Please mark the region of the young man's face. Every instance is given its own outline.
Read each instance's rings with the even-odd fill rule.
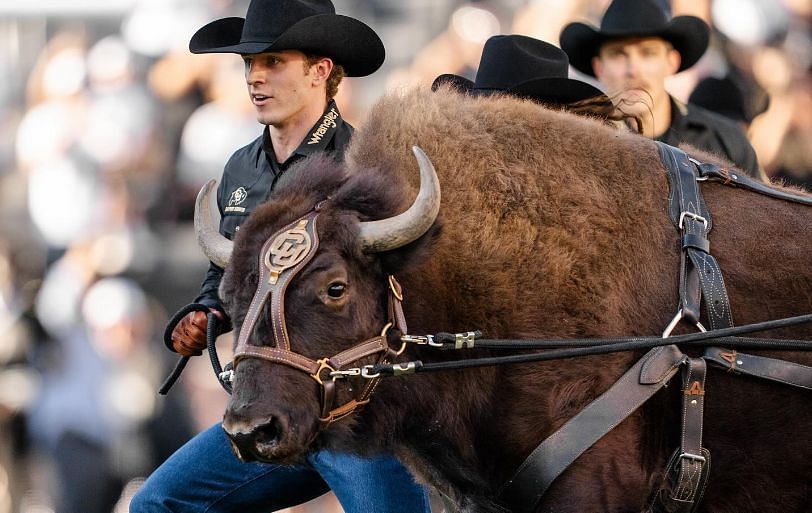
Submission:
[[[308,110],[304,107],[312,107],[316,101],[321,110],[326,106],[326,81],[332,69],[332,61],[326,58],[309,67],[306,56],[302,52],[294,50],[283,50],[242,56],[245,64],[245,75],[249,96],[257,112],[257,120],[262,124],[281,127],[296,120],[297,115]]]
[[[617,40],[605,43],[601,48],[598,56],[593,58],[592,64],[596,77],[607,87],[607,93],[623,111],[632,114],[644,115],[653,107],[668,101],[668,95],[665,89],[665,79],[679,69],[680,55],[670,44],[661,38],[652,37]]]

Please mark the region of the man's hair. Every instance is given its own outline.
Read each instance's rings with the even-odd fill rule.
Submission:
[[[332,100],[337,93],[339,84],[345,76],[345,70],[342,66],[334,62],[334,65],[326,83],[326,96],[328,101]],[[309,53],[305,53],[305,72],[307,73],[311,67],[326,57]]]

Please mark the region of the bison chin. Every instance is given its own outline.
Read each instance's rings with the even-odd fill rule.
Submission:
[[[222,426],[230,441],[235,454],[242,462],[257,461],[268,463],[289,464],[304,463],[304,457],[317,434],[318,405],[315,400],[310,405],[307,401],[287,402],[278,402],[274,396],[284,395],[284,389],[265,386],[257,389],[257,377],[267,373],[267,365],[262,365],[259,361],[242,361],[235,376],[234,391],[225,414]],[[289,370],[276,367],[273,380],[280,378],[279,374],[286,374]],[[291,380],[304,378],[310,380],[304,375],[287,376]],[[263,390],[261,396],[255,392]],[[293,383],[287,383],[286,389]]]

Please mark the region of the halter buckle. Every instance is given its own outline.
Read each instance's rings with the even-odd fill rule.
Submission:
[[[320,375],[325,370],[331,370],[330,375],[335,381],[336,377],[333,373],[339,372],[334,367],[330,365],[327,358],[323,358],[316,361],[320,365],[319,366],[315,373],[311,374],[311,376],[315,381],[321,385],[323,385],[323,381]]]

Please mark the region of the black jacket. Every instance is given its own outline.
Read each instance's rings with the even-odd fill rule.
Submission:
[[[736,123],[722,116],[692,104],[684,104],[671,97],[672,115],[672,122],[667,131],[656,139],[670,145],[677,146],[681,143],[687,143],[699,149],[704,150],[725,158],[752,177],[758,179],[762,179],[756,155],[745,134]]]
[[[335,103],[330,101],[321,119],[315,124],[306,138],[288,159],[282,164],[277,163],[267,126],[262,135],[232,155],[226,165],[217,190],[217,202],[221,218],[219,232],[231,240],[248,216],[257,206],[267,200],[272,190],[279,184],[290,179],[288,169],[293,163],[317,152],[334,153],[338,160],[343,160],[343,154],[351,138],[353,129],[340,115]],[[201,292],[194,302],[223,311],[218,291],[224,270],[212,262],[201,287]]]

